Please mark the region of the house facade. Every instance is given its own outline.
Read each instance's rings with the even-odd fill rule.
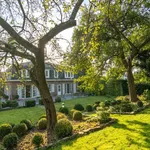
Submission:
[[[40,97],[40,95],[39,91],[36,86],[35,87],[30,78],[30,77],[28,69],[28,65],[26,62],[24,65],[23,63],[23,68],[20,72],[20,76],[18,76],[16,72],[13,68],[9,70],[9,74],[7,78],[7,83],[5,88],[4,93],[9,96],[9,99],[14,99],[15,96],[18,95],[20,100],[23,99],[33,99],[39,97]],[[74,79],[77,78],[77,75],[75,75],[71,72],[67,72],[63,71],[59,72],[51,65],[47,64],[45,64],[45,75],[48,87],[50,92],[53,97],[59,96],[72,95],[76,93],[77,93],[77,83],[74,82]]]

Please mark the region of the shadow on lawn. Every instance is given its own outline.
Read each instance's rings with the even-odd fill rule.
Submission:
[[[141,129],[141,131],[136,131],[140,133],[138,134],[140,134],[146,139],[144,141],[146,142],[144,144],[140,144],[139,142],[134,140],[133,138],[132,143],[135,144],[136,144],[141,147],[149,148],[150,150],[150,124],[135,120],[131,121],[126,121],[130,124],[132,124],[139,125]]]

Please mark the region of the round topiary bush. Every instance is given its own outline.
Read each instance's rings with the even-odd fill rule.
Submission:
[[[64,106],[59,108],[59,112],[63,113],[67,115],[69,114],[69,109],[66,107]]]
[[[57,96],[55,99],[55,102],[61,102],[61,97]]]
[[[108,112],[102,111],[98,111],[97,114],[98,120],[100,124],[108,122],[110,120],[109,116],[110,118],[110,114]]]
[[[13,127],[13,132],[15,133],[20,137],[24,135],[28,129],[25,123],[21,123],[16,125]]]
[[[23,120],[19,123],[25,123],[28,129],[28,130],[32,129],[32,122],[30,120],[26,119],[24,120]]]
[[[73,120],[77,121],[82,120],[82,113],[79,111],[75,111],[73,114]]]
[[[89,112],[93,111],[93,109],[92,105],[88,104],[86,107],[86,111]]]
[[[62,138],[73,134],[72,133],[73,128],[71,123],[66,119],[61,119],[59,120],[58,121],[55,127],[55,131],[57,138]]]
[[[43,118],[46,118],[46,114],[43,114],[39,119],[39,120]]]
[[[17,146],[18,137],[16,133],[11,133],[7,135],[3,138],[3,144],[6,149],[11,150]]]
[[[62,113],[58,112],[57,115],[57,120],[59,120],[67,117]]]
[[[6,135],[12,132],[12,126],[9,124],[4,124],[0,125],[0,137],[2,138]]]
[[[73,113],[77,111],[78,110],[72,109],[70,111],[70,116],[73,117]]]
[[[39,120],[38,123],[38,127],[41,131],[42,130],[47,128],[47,119],[45,118],[43,118]]]
[[[143,107],[143,102],[139,100],[137,103],[138,108],[139,107]]]
[[[36,148],[39,148],[40,146],[43,142],[43,138],[41,134],[37,133],[36,133],[33,138],[32,140],[32,144],[34,144]]]
[[[83,111],[84,109],[84,107],[80,104],[75,104],[74,107],[75,110]]]

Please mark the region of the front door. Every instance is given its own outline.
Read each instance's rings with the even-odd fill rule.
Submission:
[[[57,87],[57,95],[61,95],[61,84],[58,84]]]

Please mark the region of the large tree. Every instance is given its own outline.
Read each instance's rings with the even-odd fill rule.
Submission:
[[[48,122],[47,128],[47,132],[48,144],[52,141],[54,137],[54,128],[57,121],[56,116],[56,112],[54,104],[46,82],[45,75],[44,70],[45,72],[45,50],[49,51],[50,45],[48,48],[45,46],[52,44],[50,43],[56,41],[55,37],[62,31],[66,29],[70,28],[76,25],[76,21],[75,19],[83,0],[64,1],[58,0],[15,0],[0,0],[0,44],[1,62],[6,58],[11,58],[15,61],[19,58],[23,58],[32,61],[32,66],[30,70],[30,76],[32,81],[39,90],[42,99],[45,106],[46,114]],[[49,52],[51,54],[52,51]]]
[[[143,51],[148,51],[150,46],[150,15],[149,17],[150,7],[149,9],[150,4],[148,1],[142,0],[136,1],[138,0],[127,0],[123,1],[117,0],[111,1],[113,0],[96,1],[92,0],[89,7],[84,10],[80,24],[80,26],[75,30],[73,40],[73,47],[69,57],[75,66],[74,68],[80,70],[83,68],[86,70],[86,76],[79,79],[85,83],[89,83],[88,88],[91,83],[88,81],[95,83],[97,78],[99,81],[102,76],[107,78],[113,77],[117,78],[126,73],[128,82],[128,88],[131,101],[138,101],[135,86],[133,73],[134,69],[134,62],[137,56]],[[78,52],[81,55],[77,56]]]

